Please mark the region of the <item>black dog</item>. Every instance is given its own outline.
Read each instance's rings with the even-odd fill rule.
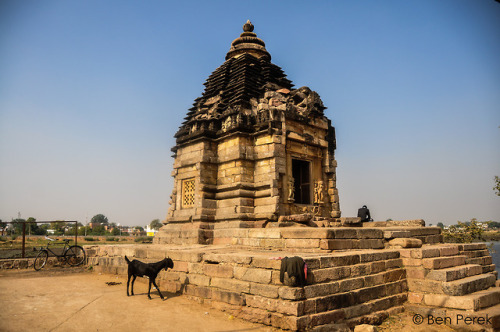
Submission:
[[[131,295],[134,295],[133,286],[137,276],[144,277],[148,277],[149,279],[148,298],[151,299],[150,293],[151,285],[152,283],[156,288],[161,298],[164,299],[164,298],[157,285],[155,280],[159,272],[163,269],[173,268],[174,265],[172,260],[170,258],[166,258],[161,261],[154,263],[144,263],[137,260],[130,261],[125,255],[125,260],[127,261],[128,267],[127,295],[129,297],[129,285],[130,279],[133,275],[133,278],[131,288]]]

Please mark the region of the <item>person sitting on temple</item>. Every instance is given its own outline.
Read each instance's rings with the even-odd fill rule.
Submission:
[[[366,205],[363,205],[363,207],[359,209],[358,210],[357,218],[361,218],[361,222],[364,222],[373,221],[373,219],[371,219],[370,212]]]

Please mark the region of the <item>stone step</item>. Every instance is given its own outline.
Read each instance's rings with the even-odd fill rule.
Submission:
[[[442,285],[442,289],[444,293],[448,295],[459,296],[472,293],[490,288],[490,287],[494,286],[497,278],[494,274],[488,273],[469,277],[449,282],[444,282]]]
[[[321,325],[332,324],[340,322],[347,322],[348,325],[358,325],[356,318],[369,316],[381,311],[390,310],[395,307],[401,306],[406,300],[406,296],[405,292],[404,293],[387,296],[374,299],[358,304],[312,314],[300,317],[303,323],[300,330],[308,330],[313,327]]]
[[[404,303],[405,311],[406,311],[412,314],[416,314],[419,322],[422,322],[422,326],[429,326],[445,325],[454,328],[460,328],[466,331],[498,331],[500,328],[500,303],[491,307],[477,311],[468,311],[453,309],[428,307],[420,304]]]
[[[426,278],[432,280],[447,282],[456,280],[484,273],[481,265],[473,264],[466,264],[468,265],[463,265],[447,268],[436,270],[431,270],[427,273]]]
[[[444,257],[439,257],[422,259],[422,266],[427,269],[440,269],[452,267],[466,264],[466,257],[464,256],[448,256]]]
[[[406,278],[405,269],[400,268],[390,270],[368,275],[363,275],[340,280],[314,284],[305,286],[304,288],[305,296],[308,299],[326,296],[337,293],[341,293],[355,290],[363,288],[377,286],[386,283],[402,280]]]
[[[355,306],[377,299],[407,292],[406,280],[398,280],[400,281],[391,282],[370,287],[366,287],[346,292],[333,294],[327,296],[314,298],[306,300],[306,302],[311,303],[309,305],[315,308],[315,312],[318,313]]]
[[[408,278],[408,287],[411,292],[438,294],[442,294],[456,296],[460,296],[472,293],[492,287],[495,283],[496,279],[495,275],[491,273],[487,273],[464,278],[458,280],[447,282],[425,279],[420,279]]]
[[[408,258],[414,258],[418,259],[449,256],[454,256],[459,255],[459,251],[458,246],[454,245],[428,245],[420,248],[408,249],[400,249],[401,257]]]
[[[491,287],[491,288],[466,295],[460,296],[453,296],[441,294],[410,293],[407,300],[412,303],[421,304],[433,307],[477,311],[486,308],[496,305],[500,303],[500,289],[496,287]]]
[[[492,264],[492,257],[490,256],[484,256],[482,257],[466,258],[466,263],[469,264],[489,265]]]

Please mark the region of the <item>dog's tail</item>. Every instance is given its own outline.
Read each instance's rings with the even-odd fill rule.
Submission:
[[[129,263],[130,265],[130,260],[128,259],[126,255],[125,254],[125,259],[128,265]]]

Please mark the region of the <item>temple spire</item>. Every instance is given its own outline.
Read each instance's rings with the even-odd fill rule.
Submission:
[[[231,43],[231,47],[225,58],[227,60],[234,57],[237,57],[243,54],[250,54],[258,58],[264,58],[271,61],[271,56],[268,52],[265,47],[265,43],[261,39],[257,38],[257,36],[253,31],[255,26],[248,20],[243,26],[243,33],[241,33],[240,37],[236,39]]]

